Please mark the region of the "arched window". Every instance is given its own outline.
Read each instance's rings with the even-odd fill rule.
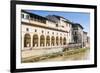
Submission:
[[[62,37],[60,37],[60,45],[62,45]]]
[[[55,45],[54,41],[55,43],[55,39],[53,35],[51,38],[51,45],[54,46]]]
[[[66,38],[64,36],[63,41],[63,45],[66,45]]]
[[[25,34],[24,39],[24,47],[30,47],[31,45],[31,38],[30,34]]]
[[[46,39],[46,46],[50,46],[50,36],[47,36]]]
[[[74,36],[74,42],[77,43],[78,43],[78,37],[76,36]]]
[[[59,45],[59,42],[58,44],[59,40],[58,35],[56,38],[56,45]]]
[[[38,35],[36,34],[34,35],[33,36],[33,47],[37,47],[38,45]]]
[[[44,46],[45,44],[45,39],[44,35],[41,35],[40,38],[40,46]]]

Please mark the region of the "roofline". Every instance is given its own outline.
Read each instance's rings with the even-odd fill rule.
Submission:
[[[26,13],[29,14],[38,16],[43,18],[54,23],[55,23],[55,22],[48,19],[47,18],[34,13],[28,12],[24,10],[21,10],[21,11]]]
[[[74,24],[77,25],[83,29],[84,29],[81,24],[77,23]]]
[[[58,17],[61,18],[65,19],[67,23],[73,24],[74,23],[69,20],[61,16],[57,15],[52,15],[54,16],[58,18]]]
[[[26,10],[21,10],[21,11],[26,13],[29,14],[36,15],[41,17],[45,19],[46,19],[46,18],[36,14],[30,12],[24,11]]]
[[[57,15],[53,15],[56,16],[66,19],[66,22],[71,24],[72,26],[74,24],[79,26],[83,29],[85,28],[81,27],[83,26],[78,23],[71,22],[71,21],[63,17]],[[45,17],[32,13],[28,12],[24,10],[21,10],[21,11],[29,14],[36,15],[45,19],[54,23],[55,23],[55,22]],[[68,20],[68,21],[67,22],[67,20]]]
[[[83,32],[87,34],[86,30],[85,32],[84,30]]]

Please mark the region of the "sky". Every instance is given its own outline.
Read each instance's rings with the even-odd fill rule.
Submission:
[[[63,17],[75,23],[78,23],[82,25],[84,29],[83,29],[86,33],[87,31],[89,36],[89,32],[90,28],[89,29],[90,25],[90,14],[89,13],[77,12],[66,12],[54,11],[50,11],[36,10],[26,10],[29,12],[37,14],[44,17],[48,15],[58,15]]]

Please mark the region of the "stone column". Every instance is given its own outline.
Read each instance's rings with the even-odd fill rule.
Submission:
[[[30,33],[31,37],[31,50],[33,47],[33,35],[31,34]]]
[[[60,37],[58,35],[58,46],[60,46]]]
[[[45,42],[43,43],[45,44],[44,47],[46,47],[46,35],[44,35]]]
[[[50,47],[51,45],[51,35],[50,37]]]
[[[54,41],[54,46],[58,45],[56,43],[56,37],[54,35],[55,40]]]
[[[40,35],[38,35],[38,47],[40,47]]]

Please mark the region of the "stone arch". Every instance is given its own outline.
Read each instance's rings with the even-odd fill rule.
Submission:
[[[59,39],[57,35],[56,40],[56,45],[59,45]]]
[[[50,36],[47,36],[46,39],[46,46],[50,46]]]
[[[51,45],[54,46],[55,44],[55,39],[53,35],[51,38]]]
[[[60,45],[62,45],[62,37],[60,37]]]
[[[30,34],[26,33],[24,36],[24,47],[31,47],[31,38]]]
[[[63,45],[66,45],[66,37],[64,37],[63,40]]]
[[[40,38],[40,46],[45,46],[45,39],[44,35],[41,35]]]
[[[38,45],[38,35],[36,34],[34,35],[33,36],[33,47],[37,47]]]

